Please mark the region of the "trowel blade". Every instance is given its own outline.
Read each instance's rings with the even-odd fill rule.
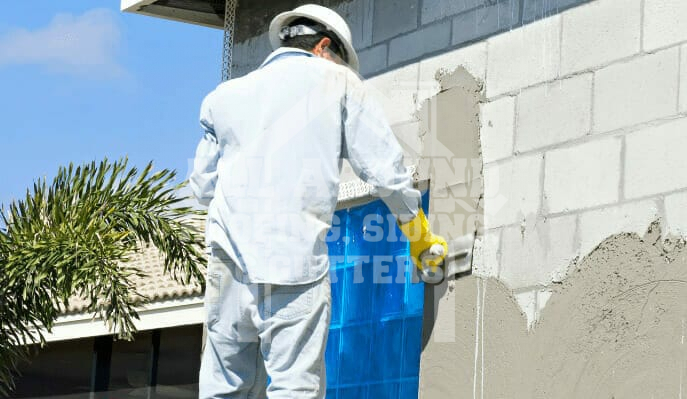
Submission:
[[[452,240],[448,243],[449,251],[448,255],[445,259],[445,264],[444,268],[446,272],[446,278],[455,278],[456,275],[470,274],[472,270],[473,246],[474,246],[475,238],[474,234],[468,234]]]

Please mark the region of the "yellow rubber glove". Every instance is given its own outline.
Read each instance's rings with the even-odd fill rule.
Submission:
[[[432,234],[429,227],[429,223],[422,209],[420,209],[416,217],[412,220],[404,224],[399,224],[400,229],[408,239],[410,243],[410,252],[411,258],[416,266],[421,270],[423,269],[423,259],[424,265],[429,267],[433,272],[441,264],[448,253],[448,246],[446,240],[441,236]],[[436,249],[435,245],[439,245],[444,250],[439,253]]]

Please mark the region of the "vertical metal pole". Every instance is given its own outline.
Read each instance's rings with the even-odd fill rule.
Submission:
[[[226,0],[225,10],[224,27],[223,53],[222,74],[222,82],[231,79],[232,72],[233,50],[234,33],[235,27],[236,11],[238,3],[238,0]]]

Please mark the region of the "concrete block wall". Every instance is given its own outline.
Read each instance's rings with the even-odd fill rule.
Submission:
[[[686,3],[657,0],[596,0],[531,23],[523,27],[373,77],[367,82],[382,94],[397,93],[387,104],[387,111],[395,123],[408,123],[418,117],[412,112],[442,89],[435,77],[462,65],[484,84],[486,98],[480,108],[484,187],[484,229],[476,273],[497,278],[509,286],[520,298],[531,325],[547,301],[534,299],[551,284],[562,281],[569,270],[607,237],[624,231],[643,235],[654,220],[661,219],[665,234],[687,236],[687,77],[687,36],[678,26],[687,26]]]
[[[532,324],[543,304],[531,300],[545,287],[564,278],[571,266],[587,255],[608,236],[623,232],[632,232],[642,236],[653,221],[661,219],[665,235],[684,236],[687,231],[687,156],[687,115],[684,103],[687,72],[684,61],[687,17],[687,3],[679,1],[647,0],[596,0],[515,31],[488,39],[486,90],[488,102],[482,106],[482,142],[486,152],[496,141],[502,145],[493,157],[485,156],[485,193],[506,193],[507,203],[494,209],[485,201],[485,227],[488,236],[498,237],[498,242],[483,245],[483,260],[496,259],[498,267],[484,265],[484,274],[497,277],[518,293],[518,298],[529,298],[524,308]],[[490,110],[514,102],[514,124],[499,122],[504,115],[493,116]],[[532,169],[515,169],[512,164],[533,158],[541,158],[541,164]],[[513,63],[508,56],[492,55],[494,51],[531,58]],[[539,52],[540,62],[536,62],[533,52]],[[509,184],[517,185],[517,196]],[[521,212],[513,216],[510,207]],[[512,152],[503,154],[512,143]],[[503,184],[504,175],[512,182]],[[511,212],[511,218],[500,216]],[[523,65],[532,65],[527,72]]]
[[[316,2],[332,7],[348,20],[352,31],[355,46],[360,55],[362,76],[369,77],[420,61],[427,57],[464,47],[498,33],[514,29],[584,3],[590,0],[349,0],[321,0]],[[250,25],[238,33],[238,41],[235,45],[234,76],[242,76],[260,64],[270,50],[268,40],[263,27]],[[277,13],[313,0],[302,0],[290,1],[282,0],[270,4],[271,9],[258,11],[253,7],[240,9],[238,17],[243,20],[258,21],[267,24],[270,18]],[[533,50],[529,59],[539,59],[537,51]],[[522,68],[527,68],[527,59],[519,61]],[[551,73],[544,67],[542,73]]]

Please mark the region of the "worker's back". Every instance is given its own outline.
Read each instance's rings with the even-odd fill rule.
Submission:
[[[273,58],[260,68],[245,76],[222,84],[205,99],[201,117],[214,131],[220,149],[214,198],[210,204],[208,224],[210,245],[220,245],[243,270],[247,281],[289,284],[298,284],[316,280],[328,271],[327,252],[324,237],[329,229],[337,198],[342,147],[342,114],[347,81],[356,77],[345,68],[323,59],[309,56],[301,51]]]
[[[327,246],[325,240],[338,197],[339,175],[342,159],[347,157],[354,172],[375,188],[399,222],[399,227],[410,240],[410,254],[416,265],[422,253],[431,253],[439,263],[436,247],[447,253],[446,241],[431,234],[428,221],[420,208],[420,195],[403,163],[403,153],[381,109],[355,74],[359,64],[348,25],[336,12],[318,5],[307,4],[277,15],[269,25],[269,38],[274,50],[256,72],[221,85],[202,102],[200,122],[205,131],[197,147],[190,184],[199,203],[210,205],[206,236],[210,245],[205,303],[208,331],[199,380],[199,398],[235,397],[291,397],[323,399],[326,394],[326,369],[324,361],[329,323],[332,312]]]

